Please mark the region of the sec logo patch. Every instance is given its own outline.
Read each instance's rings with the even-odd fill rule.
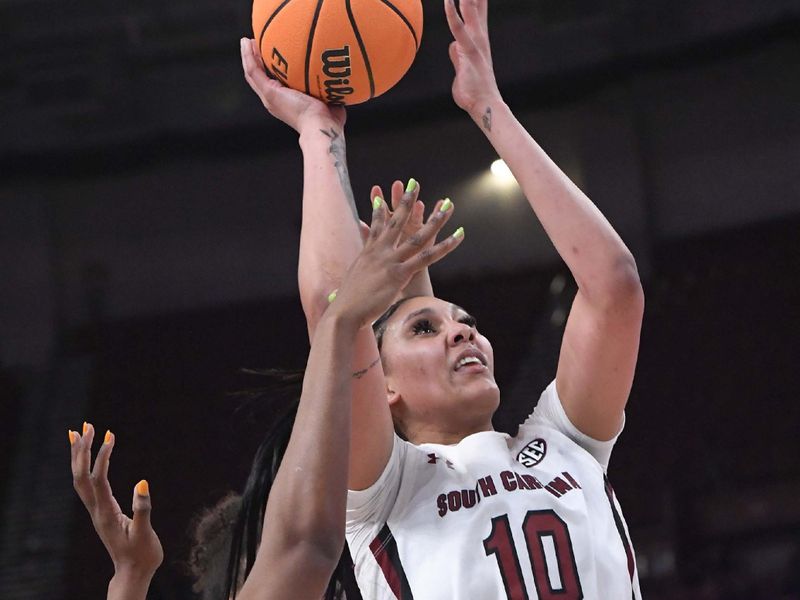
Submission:
[[[540,438],[536,438],[525,446],[519,453],[517,457],[517,461],[524,466],[530,468],[540,463],[545,457],[547,449],[547,444],[545,440]]]

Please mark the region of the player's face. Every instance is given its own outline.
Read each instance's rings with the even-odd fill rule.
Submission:
[[[434,297],[417,297],[403,303],[389,320],[383,337],[382,354],[390,400],[400,402],[413,421],[434,422],[445,420],[469,423],[480,421],[489,422],[499,403],[499,391],[494,378],[494,360],[492,347],[488,339],[478,332],[475,319],[460,307]]]

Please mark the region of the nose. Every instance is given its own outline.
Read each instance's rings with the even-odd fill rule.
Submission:
[[[455,346],[468,341],[470,342],[475,340],[475,332],[474,328],[464,323],[457,322],[452,327],[448,336],[448,340],[451,346]]]

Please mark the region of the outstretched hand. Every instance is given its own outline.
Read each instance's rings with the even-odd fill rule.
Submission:
[[[148,483],[142,479],[135,487],[133,495],[133,519],[125,515],[114,497],[107,477],[110,458],[115,442],[115,435],[108,431],[91,469],[91,448],[95,432],[92,424],[84,424],[82,435],[74,431],[68,431],[71,448],[71,465],[74,487],[90,516],[95,529],[107,550],[115,568],[115,578],[122,577],[131,584],[148,583],[163,560],[163,551],[160,541],[150,523],[151,502]],[[115,597],[134,597],[121,594]]]
[[[488,30],[487,4],[488,0],[459,0],[460,17],[454,0],[444,0],[444,7],[449,27],[455,39],[449,46],[449,55],[455,69],[455,77],[452,87],[453,98],[457,105],[468,113],[476,120],[482,116],[489,102],[500,97],[494,74]]]
[[[341,106],[330,106],[316,98],[285,86],[267,75],[257,42],[253,39],[243,38],[240,41],[242,64],[246,81],[258,96],[268,112],[300,133],[305,126],[315,126],[321,121],[328,122],[332,121],[340,127],[344,126],[346,119],[345,109]]]
[[[418,188],[400,194],[393,214],[380,196],[374,196],[372,221],[364,247],[348,271],[335,297],[335,310],[342,311],[355,320],[359,326],[363,326],[378,318],[415,274],[442,259],[459,245],[464,237],[463,228],[439,243],[435,243],[436,236],[454,212],[452,203],[447,200],[439,201],[424,224],[417,228],[408,225],[417,206]],[[394,184],[393,195],[403,191]],[[407,231],[414,231],[409,235],[403,233]]]

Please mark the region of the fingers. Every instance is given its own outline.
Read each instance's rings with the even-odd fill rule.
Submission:
[[[373,208],[371,224],[369,228],[369,235],[368,240],[374,242],[381,236],[386,226],[388,211],[385,201],[379,196],[373,196],[373,200],[372,204]]]
[[[398,209],[402,198],[405,191],[405,186],[401,181],[397,180],[392,184],[391,191],[391,197],[392,209],[393,211]]]
[[[421,249],[428,246],[449,219],[453,213],[453,207],[452,202],[448,199],[444,199],[436,204],[427,222],[414,234],[409,237],[399,248],[401,260],[406,260],[419,253]]]
[[[458,71],[460,62],[459,58],[458,47],[458,42],[454,41],[450,43],[448,49],[448,53],[451,61],[456,71]]]
[[[94,435],[94,429],[92,425],[84,422],[82,431],[83,435],[73,431],[69,431],[71,446],[71,464],[73,479],[73,486],[87,509],[91,511],[95,504],[93,489],[90,480],[91,446]]]
[[[423,202],[418,199],[414,204],[412,208],[411,214],[409,219],[408,224],[414,231],[418,230],[423,224],[424,220],[424,214],[425,206]]]
[[[488,30],[488,0],[478,0],[476,3],[479,20],[483,27]]]
[[[134,489],[132,505],[133,509],[132,529],[134,534],[142,534],[147,530],[151,529],[150,517],[152,508],[149,486],[147,480],[141,480]]]
[[[446,18],[452,34],[456,41],[463,46],[465,51],[472,46],[472,41],[467,30],[464,22],[457,12],[455,5],[455,0],[444,0]],[[462,12],[463,10],[463,2],[462,4]]]
[[[486,0],[459,0],[459,7],[465,25],[468,30],[483,30],[481,14],[481,8],[483,8],[485,13]]]
[[[462,17],[458,13],[453,0],[444,0],[446,17],[452,34],[456,42],[456,48],[449,48],[450,57],[455,67],[459,66],[457,49],[471,57],[480,52],[491,63],[491,54],[488,34],[487,11],[486,0],[460,0],[459,5]]]
[[[90,480],[93,489],[96,505],[101,514],[112,515],[116,512],[116,502],[113,497],[113,493],[107,476],[109,467],[110,458],[115,442],[115,435],[111,432],[107,430],[102,445],[96,457]]]
[[[277,89],[282,88],[282,86],[279,82],[268,77],[265,70],[256,41],[245,38],[241,38],[240,42],[241,56],[243,69],[246,80],[250,86],[260,98],[265,107],[269,108],[272,93]]]
[[[362,245],[366,243],[369,238],[370,234],[370,228],[368,224],[363,221],[359,220],[359,232],[361,237]]]
[[[396,243],[410,218],[419,193],[420,187],[417,181],[411,178],[406,186],[404,191],[402,191],[402,184],[394,183],[392,189],[392,203],[395,208],[394,212],[388,222],[387,229],[393,233],[389,240],[392,243]]]
[[[257,65],[262,72],[266,70],[263,60],[258,42],[254,39],[245,38],[247,41],[251,54],[254,58]]]
[[[449,236],[444,240],[431,247],[424,250],[406,261],[405,266],[410,272],[415,273],[436,263],[458,247],[464,239],[464,231],[462,226],[455,233]]]
[[[385,199],[385,197],[380,186],[376,185],[373,185],[370,192],[370,197],[373,201],[376,197],[383,199]]]

